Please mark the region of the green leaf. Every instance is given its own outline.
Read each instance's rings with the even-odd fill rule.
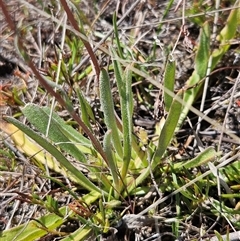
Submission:
[[[117,19],[116,12],[114,12],[113,17],[113,23],[115,38],[116,39],[117,47],[119,55],[122,59],[124,58],[123,55],[122,49],[119,37],[117,26]]]
[[[227,22],[225,26],[222,30],[217,38],[220,41],[219,48],[214,50],[210,55],[210,34],[209,27],[208,23],[205,23],[202,28],[200,34],[200,41],[198,49],[196,55],[195,63],[196,63],[194,72],[187,82],[186,85],[187,89],[184,95],[183,100],[187,103],[182,112],[178,125],[180,127],[188,113],[190,107],[194,102],[198,96],[202,86],[204,82],[198,83],[205,77],[207,69],[210,56],[211,54],[212,59],[211,70],[213,70],[226,52],[229,48],[230,44],[229,40],[234,39],[237,31],[237,27],[240,22],[240,8],[235,9],[231,10]],[[238,0],[238,4],[240,7],[240,3]]]
[[[219,37],[218,35],[217,40],[221,42],[221,44],[226,43],[224,42],[231,39],[235,36],[237,28],[239,24],[240,20],[240,12],[239,8],[232,9],[229,15],[226,23],[224,27],[221,31]],[[239,1],[235,1],[238,3],[236,5],[240,6],[240,2]]]
[[[64,134],[61,130],[59,123],[57,123],[55,119],[51,118],[50,123],[49,129],[48,136],[51,140],[63,150],[69,153],[70,154],[76,159],[84,163],[88,162],[82,152],[73,144],[68,142],[70,142],[70,141]],[[48,126],[50,116],[41,108],[37,105],[33,104],[27,104],[22,110],[23,113],[32,125],[33,124],[41,133],[45,134]]]
[[[88,127],[91,131],[91,126],[89,118],[94,121],[95,121],[95,118],[92,110],[91,107],[87,101],[84,97],[79,87],[76,87],[76,90],[78,97],[81,108],[81,117],[83,121]]]
[[[94,190],[105,195],[109,195],[97,187],[80,171],[71,164],[62,154],[62,153],[49,142],[31,129],[12,117],[6,117],[5,119],[9,122],[13,124],[21,130],[32,139],[35,141],[53,156],[54,156],[59,163],[68,170],[70,176],[74,176],[76,182],[85,188],[90,191]]]
[[[193,104],[196,97],[199,92],[199,90],[203,87],[200,84],[192,88],[187,89],[184,94],[183,99],[185,101],[186,105],[183,107],[181,115],[179,119],[178,126],[178,130],[180,128],[186,117],[189,111],[189,107]],[[200,76],[198,75],[196,70],[195,70],[189,80],[187,86],[193,86],[199,82],[200,80]]]
[[[87,227],[83,226],[83,227],[78,229],[74,232],[69,235],[69,236],[62,239],[60,240],[63,241],[73,241],[77,240],[78,241],[82,241],[89,240],[89,236],[93,234],[93,228],[91,227]],[[95,239],[95,236],[93,236],[93,239]]]
[[[154,155],[153,160],[152,168],[154,169],[161,159],[174,135],[175,130],[178,122],[179,120],[180,115],[182,111],[182,104],[180,103],[174,98],[169,113],[162,129],[160,135],[158,143],[158,146]],[[182,97],[182,93],[180,90],[177,95],[178,97]]]
[[[89,192],[90,193],[84,195],[81,199],[82,200],[88,205],[89,205],[95,202],[101,197],[103,196],[98,192],[94,191],[93,191]]]
[[[201,80],[206,74],[208,66],[208,62],[210,54],[210,30],[208,22],[206,22],[201,29],[200,36],[200,41],[197,53],[196,52],[195,65],[195,69]],[[192,84],[197,84],[195,83],[189,83]]]
[[[124,180],[128,171],[129,161],[130,163],[131,158],[132,144],[131,146],[132,138],[132,121],[133,105],[132,84],[132,73],[127,67],[124,73],[123,72],[120,64],[118,61],[114,60],[114,72],[116,77],[117,83],[118,88],[120,96],[120,103],[122,120],[123,132],[123,164],[121,174],[121,178]]]
[[[204,164],[206,164],[211,161],[215,159],[216,158],[218,154],[213,147],[209,147],[204,150],[204,151],[199,154],[194,158],[188,161],[175,164],[173,168],[174,168],[174,170],[180,169],[184,168],[189,169],[200,166]]]
[[[176,66],[175,61],[170,61],[168,60],[164,74],[164,90],[165,88],[167,89],[173,92],[174,92],[175,74]],[[171,106],[173,98],[164,91],[164,102],[166,111],[168,112]]]
[[[147,178],[148,178],[150,173],[150,169],[154,170],[154,169],[159,163],[168,146],[174,135],[175,129],[176,129],[180,114],[181,114],[182,106],[178,101],[174,98],[167,118],[160,134],[160,136],[158,142],[158,146],[153,156],[152,160],[152,165],[145,169],[143,171],[139,176],[135,179],[133,184],[129,185],[128,190],[130,192],[134,189]],[[178,92],[177,96],[182,98],[182,92]]]
[[[43,224],[49,231],[53,231],[62,224],[65,220],[65,219],[55,214],[48,214],[38,219],[39,223],[33,220],[27,223],[28,224],[23,224],[19,226],[10,229],[2,232],[0,232],[0,241],[33,241],[37,240],[47,234],[47,231],[41,228]],[[66,207],[59,208],[59,212],[64,216],[66,215],[68,211]]]
[[[91,153],[90,147],[92,149],[93,147],[90,140],[85,137],[69,125],[65,123],[65,121],[54,112],[52,114],[52,118],[58,126],[59,129],[61,129],[61,131],[70,141],[74,142],[74,143],[80,150],[81,151],[85,153]],[[49,116],[51,111],[49,107],[42,107],[43,111],[47,113],[48,117]]]
[[[104,69],[102,69],[100,75],[100,82],[99,86],[100,94],[100,100],[104,115],[104,120],[107,127],[107,129],[112,131],[112,139],[113,145],[117,152],[120,157],[124,156],[123,155],[123,152],[121,144],[120,136],[119,135],[115,117],[114,110],[114,105],[111,92],[110,81],[107,71]]]
[[[119,184],[119,179],[118,174],[119,172],[115,161],[113,155],[111,140],[112,139],[111,135],[111,131],[107,131],[107,133],[105,135],[103,144],[103,148],[105,152],[107,157],[110,170],[111,174],[112,174],[115,190],[117,190],[118,193],[115,194],[115,198],[119,193],[120,189]]]
[[[215,230],[214,231],[216,238],[217,236],[218,241],[224,241],[224,239],[223,239],[221,234]]]
[[[217,153],[213,147],[209,147],[204,150],[204,151],[199,154],[194,158],[193,159],[188,161],[184,163],[184,167],[187,169],[188,169],[200,166],[206,164],[211,161],[215,159],[217,157]]]
[[[237,29],[240,23],[240,9],[238,8],[232,10],[231,11],[228,17],[226,24],[217,37],[217,40],[220,42],[219,47],[219,48],[214,50],[212,54],[213,58],[212,65],[212,69],[214,68],[221,59],[224,54],[226,53],[230,46],[230,40],[235,38],[236,32],[237,34]],[[240,6],[240,2],[238,0],[237,2],[238,6]]]
[[[66,133],[63,129],[63,127],[67,125],[65,123],[61,125],[56,121],[58,119],[54,118],[51,118],[51,122],[49,130],[48,137],[53,141],[55,145],[58,145],[61,149],[70,154],[77,160],[78,160],[83,163],[87,163],[87,161],[84,155],[76,145],[79,143],[73,143],[69,140],[65,134]],[[44,133],[46,130],[50,113],[49,112],[49,108],[41,108],[36,105],[30,104],[25,106],[22,110],[24,114],[28,119],[40,132]],[[101,176],[102,183],[103,181],[105,187],[109,189],[111,187],[110,184],[105,175],[101,174],[101,167],[93,166],[92,167],[88,167],[89,170],[94,173],[100,178]],[[84,140],[84,139],[79,133],[75,135],[75,139],[78,136],[80,140]],[[74,128],[73,130],[72,126],[70,132],[73,132]],[[92,152],[88,148],[88,153]]]
[[[201,30],[200,35],[200,41],[195,60],[195,69],[188,81],[187,80],[186,87],[190,88],[185,91],[183,99],[186,103],[182,111],[181,116],[179,119],[178,127],[179,129],[185,119],[189,111],[189,106],[191,106],[197,98],[204,82],[199,83],[200,80],[205,77],[207,71],[209,58],[210,56],[210,32],[208,23],[205,23]]]

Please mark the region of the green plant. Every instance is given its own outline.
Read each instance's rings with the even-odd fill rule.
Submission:
[[[76,22],[65,1],[61,1],[64,8],[73,27],[72,32],[81,38],[78,43],[74,35],[73,40],[69,40],[73,54],[68,63],[61,60],[49,70],[49,80],[41,77],[30,60],[29,65],[43,86],[59,103],[58,108],[62,108],[67,110],[80,130],[78,131],[58,116],[53,107],[41,107],[35,104],[27,104],[20,110],[29,123],[35,127],[36,131],[14,118],[10,117],[3,118],[9,123],[3,123],[1,128],[10,135],[16,146],[28,156],[32,156],[43,170],[45,165],[56,172],[65,176],[75,184],[82,187],[86,194],[79,197],[77,193],[43,171],[45,177],[61,186],[75,201],[64,207],[59,207],[57,202],[49,195],[44,202],[38,195],[29,196],[28,200],[46,208],[50,213],[36,220],[1,233],[3,240],[34,240],[50,233],[56,233],[66,240],[84,240],[90,235],[96,235],[108,232],[112,220],[117,220],[122,216],[114,210],[130,197],[146,194],[150,190],[149,183],[153,183],[153,176],[163,176],[158,179],[164,184],[156,188],[160,193],[171,192],[177,190],[176,203],[177,217],[181,219],[181,199],[191,210],[207,200],[208,190],[215,184],[201,178],[201,173],[198,168],[209,163],[222,154],[212,147],[206,148],[196,156],[176,163],[169,149],[175,138],[175,133],[182,125],[194,102],[201,93],[202,87],[209,65],[209,59],[212,58],[211,71],[215,67],[229,48],[228,41],[234,38],[236,33],[239,10],[235,9],[231,11],[227,23],[218,36],[220,43],[219,47],[212,51],[210,47],[210,28],[207,22],[202,25],[199,41],[196,52],[194,72],[187,82],[185,87],[174,94],[175,76],[176,66],[174,61],[167,60],[164,72],[163,86],[157,84],[148,74],[146,68],[130,62],[134,52],[120,41],[115,14],[113,22],[115,36],[113,42],[117,45],[117,50],[111,47],[108,54],[111,59],[110,65],[104,68],[100,68],[97,59],[87,38],[81,23]],[[145,77],[154,85],[162,88],[165,105],[166,119],[162,118],[162,125],[156,138],[148,140],[148,145],[144,145],[136,137],[133,126],[133,114],[135,94],[132,89],[132,84],[136,81]],[[94,133],[92,123],[96,123],[94,112],[78,85],[79,81],[92,70],[92,66],[87,66],[84,72],[76,76],[73,81],[71,74],[74,68],[74,63],[81,59],[77,54],[77,48],[81,49],[84,44],[93,62],[96,73],[96,82],[99,86],[97,95],[100,100],[102,115],[101,119],[104,133],[102,140]],[[67,220],[78,219],[84,225],[72,233],[61,233],[55,230]],[[59,83],[65,82],[71,85],[71,94],[76,92],[77,99],[81,110],[80,117],[75,111],[70,96]],[[116,86],[119,99],[117,104],[112,94],[112,87],[113,83],[112,74],[116,80]],[[198,182],[193,182],[191,187],[182,188],[194,179],[190,169],[197,168]],[[51,81],[52,75],[51,70],[60,73],[56,79],[62,81],[55,83]],[[172,226],[173,231],[177,236],[180,223],[178,219]],[[226,172],[228,176],[233,177],[237,174],[231,166]],[[87,169],[87,175],[80,169],[76,167],[77,163]],[[97,203],[97,211],[93,212],[90,207],[93,203]],[[216,209],[221,205],[214,200],[213,204]],[[12,20],[7,16],[10,26]],[[128,51],[122,51],[125,46]],[[210,178],[215,179],[213,174]],[[29,237],[30,232],[33,236]]]

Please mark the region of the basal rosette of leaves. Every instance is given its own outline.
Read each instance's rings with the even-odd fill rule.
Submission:
[[[83,130],[84,135],[69,125],[49,107],[41,107],[35,104],[27,104],[21,109],[22,113],[38,131],[34,130],[12,117],[4,117],[6,122],[2,122],[1,129],[11,136],[17,148],[28,156],[33,156],[36,161],[48,166],[52,170],[65,176],[74,183],[84,188],[87,192],[81,199],[71,190],[65,187],[71,196],[77,200],[75,204],[59,208],[57,203],[49,197],[44,203],[35,195],[29,198],[48,209],[48,214],[40,218],[1,233],[0,240],[35,240],[49,233],[53,232],[68,219],[75,218],[85,224],[72,234],[58,233],[63,236],[62,240],[85,240],[89,235],[108,231],[111,225],[110,219],[117,218],[113,210],[124,202],[128,196],[146,192],[149,188],[150,174],[160,170],[164,173],[168,171],[165,165],[158,169],[163,159],[167,157],[167,151],[176,131],[182,124],[190,108],[199,94],[203,79],[206,75],[209,57],[213,57],[212,69],[215,67],[229,48],[228,41],[234,38],[239,24],[239,9],[234,9],[230,13],[226,24],[217,38],[220,43],[218,48],[212,51],[210,47],[210,30],[207,22],[202,26],[195,61],[195,70],[187,82],[185,88],[174,94],[175,72],[176,67],[174,61],[168,61],[164,74],[163,92],[166,109],[168,114],[156,139],[143,148],[141,142],[136,137],[133,131],[133,100],[132,83],[133,75],[145,77],[146,73],[135,69],[139,67],[122,61],[130,57],[122,51],[122,45],[117,33],[116,18],[114,22],[115,40],[117,47],[117,51],[110,47],[109,53],[112,61],[111,68],[101,68],[99,74],[99,96],[105,125],[107,129],[101,143],[94,134],[90,120],[94,119],[94,115],[89,104],[80,89],[76,87],[81,110],[81,118],[74,111],[73,105],[64,91],[56,96],[57,101],[72,114],[73,118]],[[194,168],[212,161],[219,154],[211,147],[204,150],[196,157],[189,160],[173,164],[171,168],[173,178],[176,182],[168,187],[168,191],[173,190],[184,184],[184,180],[177,181],[177,175],[183,170]],[[113,71],[116,81],[118,94],[120,101],[120,116],[117,115],[112,94],[110,72]],[[88,176],[84,173],[69,160],[68,155],[88,170]],[[96,212],[92,212],[86,207],[94,202],[99,204]],[[180,193],[187,198],[191,199],[193,195],[190,190],[185,190]],[[56,94],[52,87],[62,88],[57,85],[51,86],[46,82],[51,93]],[[39,81],[45,83],[40,75]],[[195,185],[196,192],[201,193]],[[52,181],[58,181],[48,176]]]

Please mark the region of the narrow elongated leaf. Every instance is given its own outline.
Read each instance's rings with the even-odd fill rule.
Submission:
[[[213,147],[208,147],[202,152],[194,158],[188,161],[175,164],[173,168],[175,169],[173,170],[182,169],[183,167],[187,169],[188,169],[200,166],[204,164],[206,164],[211,161],[215,159],[216,158],[218,154]]]
[[[129,163],[131,158],[131,154],[132,146],[131,147],[132,138],[131,140],[132,134],[132,120],[133,104],[132,87],[131,89],[132,79],[132,75],[131,71],[127,68],[125,72],[123,73],[121,66],[118,61],[114,60],[114,72],[116,76],[117,84],[120,95],[120,101],[121,111],[123,130],[123,164],[121,174],[121,178],[124,180],[126,176],[128,169]]]
[[[69,125],[67,125],[63,119],[58,116],[54,111],[52,114],[52,118],[61,130],[62,133],[79,148],[80,151],[84,153],[91,153],[91,149],[93,149],[93,147],[89,139],[88,139],[81,134]],[[48,107],[42,107],[43,111],[47,113],[48,116],[50,116],[50,108]]]
[[[38,163],[42,163],[44,166],[47,162],[48,167],[53,170],[57,173],[61,173],[63,175],[67,176],[67,173],[65,169],[61,168],[59,163],[54,160],[53,156],[48,153],[43,152],[41,147],[36,143],[34,142],[25,134],[15,126],[12,124],[6,122],[2,122],[0,126],[0,127],[3,131],[9,135],[14,142],[14,144],[18,150],[19,150],[27,156],[34,157],[34,158]],[[73,176],[69,175],[69,177],[72,181],[76,182],[75,178]]]
[[[154,170],[154,168],[158,165],[170,142],[173,137],[176,128],[178,123],[182,108],[182,105],[175,99],[174,99],[171,106],[169,113],[161,132],[159,137],[157,150],[156,150],[152,160],[152,165],[147,167],[134,181],[133,183],[128,186],[128,192],[132,191],[149,176],[150,172],[150,170]],[[177,96],[182,97],[182,92],[178,92]]]
[[[92,227],[83,227],[78,229],[74,232],[69,235],[69,236],[62,239],[60,240],[63,241],[72,241],[76,240],[79,241],[92,240],[88,238],[90,237],[89,236],[93,235],[93,239],[95,239],[95,237]]]
[[[175,61],[168,61],[166,67],[166,69],[164,73],[164,87],[173,92],[174,92],[175,74],[176,66]],[[164,102],[166,111],[168,112],[172,103],[172,99],[174,99],[165,92],[164,93]]]
[[[95,118],[92,110],[89,104],[84,97],[80,89],[78,88],[80,87],[76,87],[76,90],[78,97],[81,108],[81,117],[83,121],[88,127],[90,130],[91,128],[90,120],[91,118],[94,122],[95,120]]]
[[[114,113],[114,107],[111,90],[110,84],[110,80],[107,71],[104,69],[102,69],[100,75],[100,82],[99,86],[100,92],[100,100],[104,115],[104,118],[107,128],[112,131],[112,139],[113,145],[117,152],[120,157],[124,156],[123,155],[123,152],[119,134]]]
[[[111,139],[112,139],[111,135],[111,131],[108,131],[105,135],[103,145],[103,147],[108,159],[110,171],[112,175],[115,189],[116,190],[119,192],[119,184],[120,178],[118,176],[118,172],[119,172],[115,161],[113,155]],[[120,193],[116,193],[115,196],[119,194]]]
[[[117,19],[116,12],[114,12],[113,17],[113,24],[115,37],[117,45],[118,52],[120,57],[123,59],[123,53],[119,37],[117,25]]]
[[[240,8],[235,9],[231,10],[226,24],[222,30],[221,30],[220,34],[217,38],[218,41],[220,41],[219,48],[217,48],[211,53],[212,59],[211,70],[213,70],[221,59],[225,53],[226,53],[230,46],[230,40],[235,38],[237,32],[237,28],[240,23]],[[195,70],[185,86],[193,86],[199,82],[199,81],[205,77],[207,65],[208,65],[208,61],[210,54],[208,58],[208,53],[210,53],[210,49],[209,44],[211,40],[210,37],[208,24],[204,24],[203,28],[200,35],[200,44],[196,56],[196,63]],[[180,120],[178,126],[180,127],[188,113],[189,109],[188,105],[192,105],[198,95],[200,90],[203,83],[201,83],[185,92],[183,100],[187,102],[187,106],[183,109]],[[237,5],[240,6],[240,1],[237,1]]]
[[[212,63],[213,69],[221,59],[222,57],[230,47],[230,40],[235,38],[236,32],[237,34],[237,29],[240,23],[240,9],[238,8],[234,8],[236,9],[231,10],[226,23],[224,27],[221,31],[219,35],[217,36],[217,40],[221,42],[220,43],[219,48],[214,50],[212,55],[213,57],[213,65]],[[236,1],[236,6],[237,4],[239,8],[240,6],[240,1]]]
[[[180,128],[184,121],[189,111],[189,107],[193,104],[195,99],[197,95],[197,94],[202,86],[203,85],[197,85],[196,87],[192,88],[189,89],[185,91],[183,99],[186,103],[187,104],[183,107],[181,115],[179,119],[178,125],[178,129]],[[190,78],[189,83],[198,83],[200,80],[200,76],[198,75],[196,70],[195,70]]]
[[[195,69],[201,80],[205,75],[206,75],[210,53],[210,30],[208,22],[206,22],[201,29],[199,46],[196,54],[195,61]],[[195,84],[197,83],[190,83],[190,85]]]
[[[82,152],[80,152],[78,148],[70,142],[70,141],[64,134],[59,127],[58,123],[53,119],[50,120],[50,125],[48,135],[48,137],[62,149],[70,154],[75,158],[80,161],[84,163],[88,162]],[[22,110],[23,113],[32,125],[33,124],[41,133],[45,134],[48,126],[49,118],[48,114],[41,108],[37,105],[33,104],[27,104]]]
[[[195,60],[195,69],[192,75],[189,79],[186,84],[187,87],[192,87],[185,91],[183,99],[187,104],[184,107],[182,111],[181,116],[179,119],[178,127],[179,129],[185,119],[189,111],[189,106],[191,106],[194,102],[198,96],[204,82],[199,83],[199,82],[206,74],[210,52],[210,32],[208,23],[206,23],[201,30],[200,35],[200,41]]]
[[[70,137],[69,141],[70,140],[75,141],[72,143],[68,143],[62,142],[59,146],[64,147],[65,151],[69,153],[73,153],[75,155],[73,155],[76,159],[81,161],[79,154],[79,150],[78,152],[76,152],[76,148],[82,151],[82,150],[86,153],[93,155],[94,150],[89,140],[84,137],[70,126],[67,125],[57,114],[53,112],[52,115],[52,122],[59,130],[58,136],[59,134],[65,138],[66,137]],[[104,176],[101,172],[102,165],[100,168],[96,165],[92,166],[89,166],[88,169],[101,179],[107,189],[111,188],[111,186],[105,175]],[[44,112],[46,112],[49,117],[50,115],[50,109],[47,107],[43,108],[42,108]],[[100,155],[96,153],[95,152],[94,155],[99,155],[100,158]],[[70,147],[72,149],[69,149],[69,145]],[[89,148],[86,147],[89,146]]]
[[[226,240],[231,240],[229,238],[225,239],[223,239],[222,235],[218,232],[215,230],[214,231],[216,237],[217,238],[213,240],[223,241]],[[227,235],[226,234],[226,236],[227,236]],[[215,237],[214,236],[214,238],[215,238]]]
[[[71,175],[75,177],[75,181],[81,185],[88,190],[91,191],[95,190],[96,191],[103,194],[107,195],[109,195],[102,190],[101,190],[92,183],[81,171],[76,168],[63,156],[61,152],[45,139],[38,134],[36,133],[28,127],[23,124],[17,120],[11,117],[6,117],[5,119],[16,126],[27,135],[32,139],[35,141],[47,151],[56,158],[56,159],[62,166],[66,168],[66,169]]]
[[[181,104],[175,99],[174,99],[171,106],[170,110],[164,125],[161,131],[158,143],[158,146],[153,158],[153,162],[152,167],[154,169],[161,159],[167,148],[174,135],[175,130],[182,110],[182,104]],[[177,96],[182,97],[182,92],[178,92]]]
[[[0,241],[29,241],[33,241],[37,240],[47,234],[47,233],[48,232],[40,227],[45,227],[50,230],[48,231],[53,231],[62,224],[65,220],[64,218],[60,217],[55,214],[48,214],[38,219],[39,223],[33,220],[26,224],[21,225],[2,232],[0,236]],[[67,214],[67,210],[68,211],[66,207],[63,207],[59,209],[59,210],[63,216]]]
[[[178,163],[173,165],[173,168],[175,171],[180,170],[184,167],[185,168],[189,169],[195,167],[197,167],[208,162],[213,160],[219,153],[218,153],[211,147],[209,147],[201,153],[196,157],[191,160],[184,162]],[[128,189],[129,193],[130,192],[135,188],[135,184],[136,186],[140,184],[144,179],[148,177],[150,172],[149,168],[146,168],[136,180],[134,185],[131,185]],[[155,157],[158,161],[160,159],[156,157]],[[154,166],[153,167],[154,169]]]
[[[240,9],[238,8],[232,9],[229,15],[226,23],[224,27],[221,31],[219,37],[218,35],[217,40],[221,41],[222,43],[233,38],[235,36],[238,25],[240,21]],[[236,1],[236,6],[240,7],[240,1]]]

